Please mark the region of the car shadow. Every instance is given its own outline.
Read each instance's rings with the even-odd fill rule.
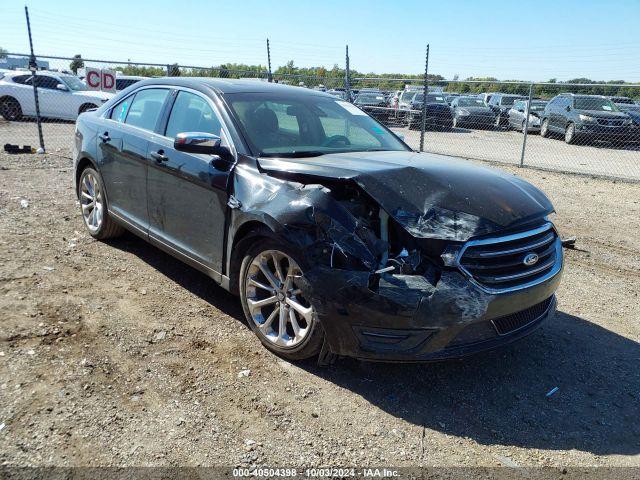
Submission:
[[[599,455],[613,454],[634,455],[640,453],[640,375],[638,368],[640,348],[638,343],[581,318],[560,311],[539,330],[527,338],[498,350],[476,355],[463,360],[426,364],[402,365],[358,362],[354,360],[342,361],[327,370],[311,365],[305,367],[309,372],[352,391],[386,412],[411,423],[451,435],[470,438],[481,444],[557,450],[575,449]]]
[[[123,236],[106,241],[110,246],[117,249],[134,255],[188,291],[214,306],[224,313],[246,324],[243,311],[238,298],[221,287],[208,276],[166,253],[127,231]]]
[[[479,354],[462,360],[423,364],[389,364],[340,359],[330,367],[318,367],[312,360],[296,365],[309,373],[347,389],[388,413],[413,424],[455,436],[469,438],[481,444],[557,450],[578,450],[600,455],[614,454],[635,455],[640,453],[640,371],[640,344],[580,317],[560,311],[528,338],[497,350]],[[246,324],[239,299],[215,284],[210,278],[131,234],[107,242],[113,247],[134,255],[173,281],[226,314]]]

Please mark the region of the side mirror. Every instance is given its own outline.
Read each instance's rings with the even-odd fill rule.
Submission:
[[[567,112],[571,111],[571,106],[569,105],[567,105],[565,109]]]
[[[223,158],[228,158],[230,152],[228,148],[221,145],[221,139],[219,136],[208,133],[200,132],[183,132],[176,135],[174,142],[174,148],[179,151],[219,156]]]
[[[525,111],[525,109],[523,108],[519,108],[518,111],[524,113]]]
[[[69,90],[67,86],[63,84],[57,84],[55,88],[61,91],[67,91]]]

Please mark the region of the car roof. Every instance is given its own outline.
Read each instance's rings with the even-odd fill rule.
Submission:
[[[225,79],[205,77],[160,77],[162,78],[145,79],[135,84],[137,88],[147,85],[164,85],[198,89],[207,88],[221,94],[246,93],[286,93],[300,95],[321,95],[333,98],[332,96],[322,91],[309,89],[303,87],[286,85],[275,83],[271,83],[257,79]]]

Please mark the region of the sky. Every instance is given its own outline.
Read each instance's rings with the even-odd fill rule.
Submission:
[[[26,3],[30,12],[36,54],[63,56],[81,55],[85,58],[202,66],[210,66],[228,63],[266,64],[266,39],[270,38],[273,69],[291,60],[298,66],[345,66],[345,45],[349,45],[351,67],[361,72],[417,74],[424,72],[426,44],[430,45],[429,72],[442,75],[447,79],[491,76],[503,80],[513,79],[539,81],[585,77],[595,80],[623,80],[640,84],[640,0],[539,0],[535,1],[409,0],[386,1],[340,0],[305,1],[301,0],[180,0],[111,0],[96,3],[85,0],[33,0]],[[15,53],[29,52],[23,1],[3,0],[0,4],[0,47]]]

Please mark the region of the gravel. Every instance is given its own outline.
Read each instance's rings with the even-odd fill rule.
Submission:
[[[640,189],[639,185],[511,167],[512,171],[545,190],[556,204],[561,234],[577,236],[576,249],[566,251],[567,264],[559,296],[559,314],[531,336],[506,348],[460,361],[420,365],[374,364],[345,359],[325,369],[310,363],[291,364],[265,351],[245,324],[239,301],[204,276],[131,235],[102,244],[85,233],[73,192],[71,161],[54,155],[0,155],[0,463],[41,466],[215,465],[322,466],[376,465],[403,466],[640,466],[640,324]]]

